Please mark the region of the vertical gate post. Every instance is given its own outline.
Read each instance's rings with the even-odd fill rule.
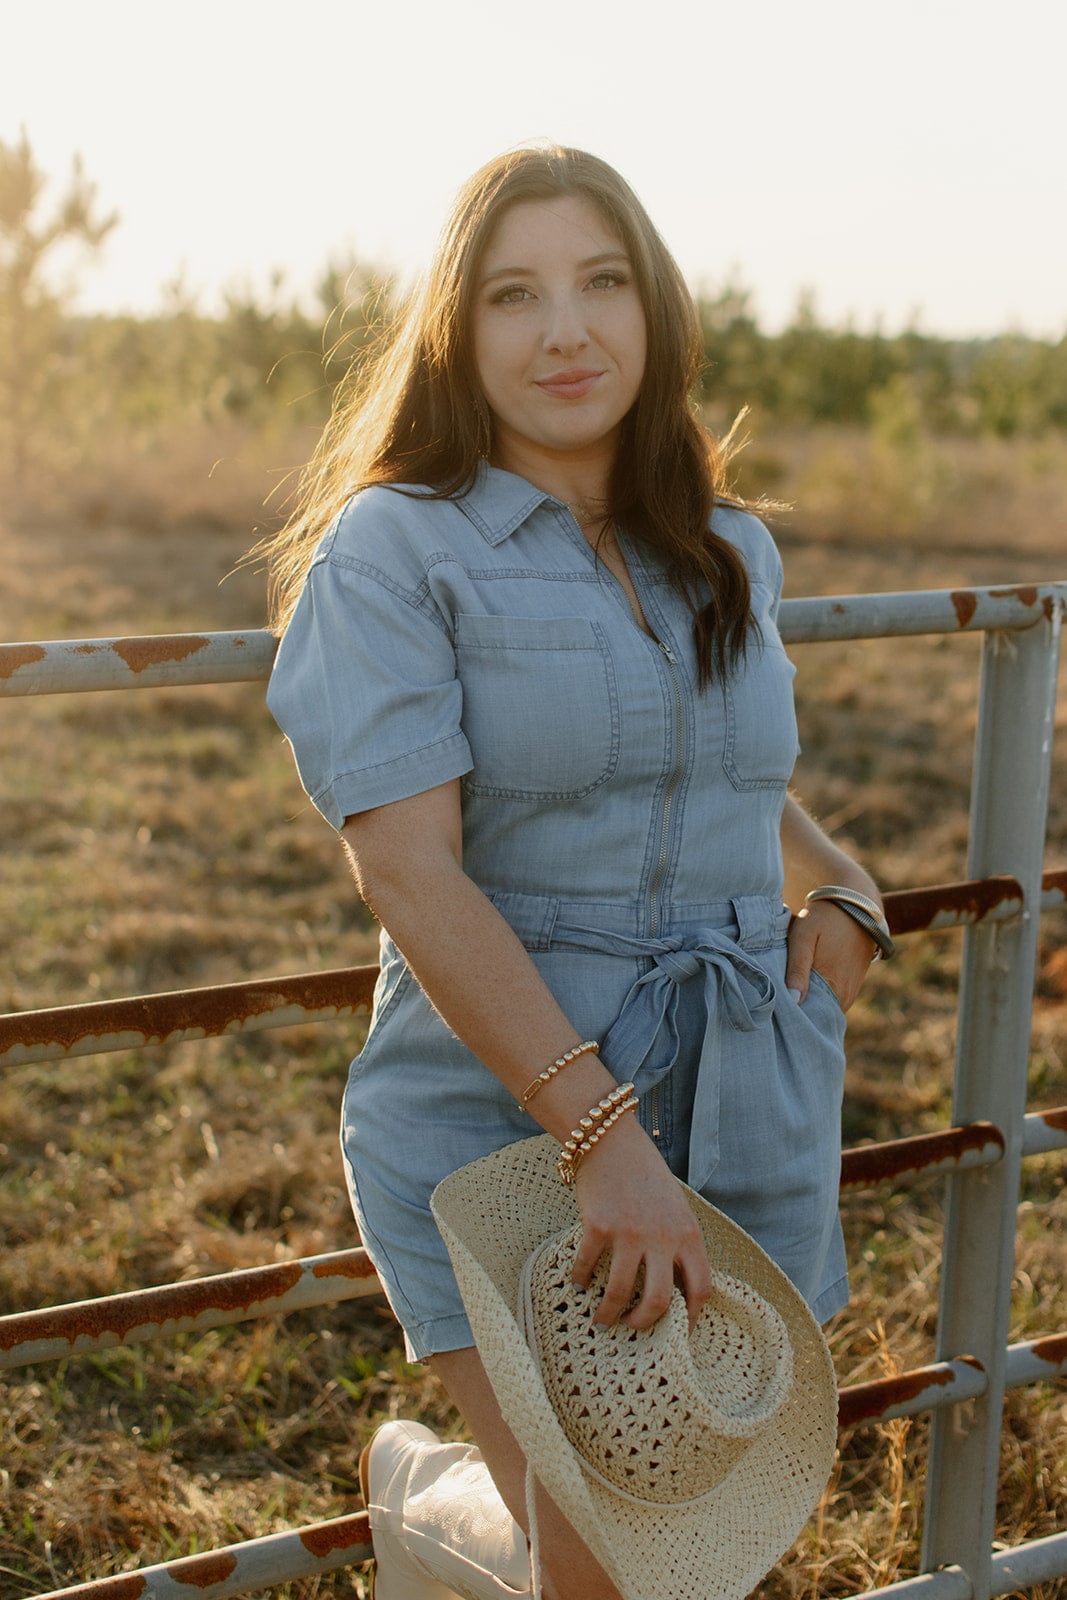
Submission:
[[[971,805],[969,877],[1014,874],[1024,889],[1023,911],[1010,921],[975,926],[965,932],[959,1006],[954,1095],[954,1121],[993,1120],[1005,1135],[1004,1159],[993,1167],[959,1173],[950,1180],[945,1226],[938,1333],[938,1359],[976,1356],[988,1374],[988,1391],[977,1400],[936,1413],[932,1426],[922,1549],[923,1570],[958,1564],[971,1578],[974,1600],[989,1600],[994,1585],[992,1557],[1030,1034],[1062,607],[1057,602],[1041,622],[1022,632],[991,631],[985,635]]]

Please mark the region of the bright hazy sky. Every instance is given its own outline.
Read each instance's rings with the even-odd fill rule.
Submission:
[[[588,147],[618,166],[642,196],[693,285],[721,286],[732,275],[751,288],[763,322],[778,325],[807,285],[824,319],[900,327],[914,314],[928,332],[973,334],[1013,327],[1057,337],[1067,331],[1067,209],[1065,203],[1067,4],[1062,0],[731,0],[376,0],[0,0],[0,140],[13,141],[24,124],[41,165],[59,180],[79,150],[106,206],[122,218],[85,282],[82,305],[151,309],[178,272],[208,307],[226,282],[262,286],[277,267],[295,292],[311,285],[329,259],[354,253],[408,272],[427,255],[452,192],[469,172],[500,149],[543,136]]]

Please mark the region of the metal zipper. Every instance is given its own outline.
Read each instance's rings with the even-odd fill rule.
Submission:
[[[652,635],[654,641],[666,660],[675,713],[675,760],[664,793],[661,821],[659,854],[650,880],[648,893],[650,902],[649,934],[654,937],[658,932],[659,919],[657,897],[667,866],[670,822],[674,796],[684,763],[684,703],[679,683],[677,659],[668,644]],[[660,1086],[657,1082],[650,1091],[649,1106],[650,1133],[655,1142],[661,1138],[660,1115]]]
[[[648,893],[650,902],[649,935],[657,936],[659,920],[657,898],[667,865],[669,829],[674,796],[684,763],[684,704],[678,680],[678,662],[669,645],[655,637],[655,643],[667,661],[676,719],[676,740],[675,761],[664,793],[661,823],[659,855],[649,883]]]
[[[649,884],[650,913],[649,934],[654,937],[658,931],[658,912],[657,897],[667,866],[669,831],[674,796],[684,763],[684,703],[678,677],[678,661],[669,645],[653,634],[648,634],[649,639],[661,652],[666,662],[675,712],[675,759],[664,794],[661,822],[659,854]],[[650,1137],[657,1141],[662,1137],[660,1121],[660,1084],[655,1084],[649,1094]],[[632,620],[633,614],[629,599],[618,579],[608,572]]]

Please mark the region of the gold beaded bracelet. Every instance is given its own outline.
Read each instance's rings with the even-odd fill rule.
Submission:
[[[563,1183],[568,1186],[573,1184],[582,1161],[589,1152],[623,1115],[637,1107],[638,1099],[632,1083],[627,1082],[618,1086],[602,1099],[581,1118],[568,1139],[564,1141],[557,1162],[557,1169]]]
[[[518,1103],[521,1110],[526,1110],[530,1102],[543,1086],[571,1062],[584,1054],[597,1051],[599,1047],[598,1042],[593,1040],[586,1040],[559,1056],[552,1064],[539,1074],[527,1088]]]

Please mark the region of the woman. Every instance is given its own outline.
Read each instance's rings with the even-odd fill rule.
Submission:
[[[425,288],[376,366],[334,416],[306,482],[303,507],[272,550],[281,644],[268,702],[291,742],[307,793],[343,837],[360,892],[382,923],[381,972],[367,1048],[351,1067],[342,1142],[356,1217],[415,1357],[430,1360],[467,1422],[503,1500],[522,1523],[524,1462],[496,1407],[428,1201],[435,1184],[459,1166],[541,1129],[566,1142],[586,1114],[626,1079],[639,1099],[572,1168],[583,1230],[574,1281],[587,1285],[601,1256],[611,1263],[596,1321],[651,1327],[679,1283],[692,1322],[709,1292],[709,1264],[673,1171],[753,1234],[825,1319],[847,1296],[836,1202],[844,1014],[884,933],[876,886],[785,794],[797,751],[789,666],[774,626],[782,568],[766,529],[725,495],[724,460],[689,409],[699,349],[693,305],[678,270],[635,195],[610,167],[580,150],[538,147],[508,154],[478,171],[458,197]],[[369,1460],[380,1600],[523,1590],[524,1543],[476,1458],[401,1427],[376,1444]],[[482,1547],[466,1568],[427,1555],[401,1505],[448,1476],[481,1500]],[[561,1517],[546,1505],[541,1518],[546,1596],[567,1600],[618,1594]]]

